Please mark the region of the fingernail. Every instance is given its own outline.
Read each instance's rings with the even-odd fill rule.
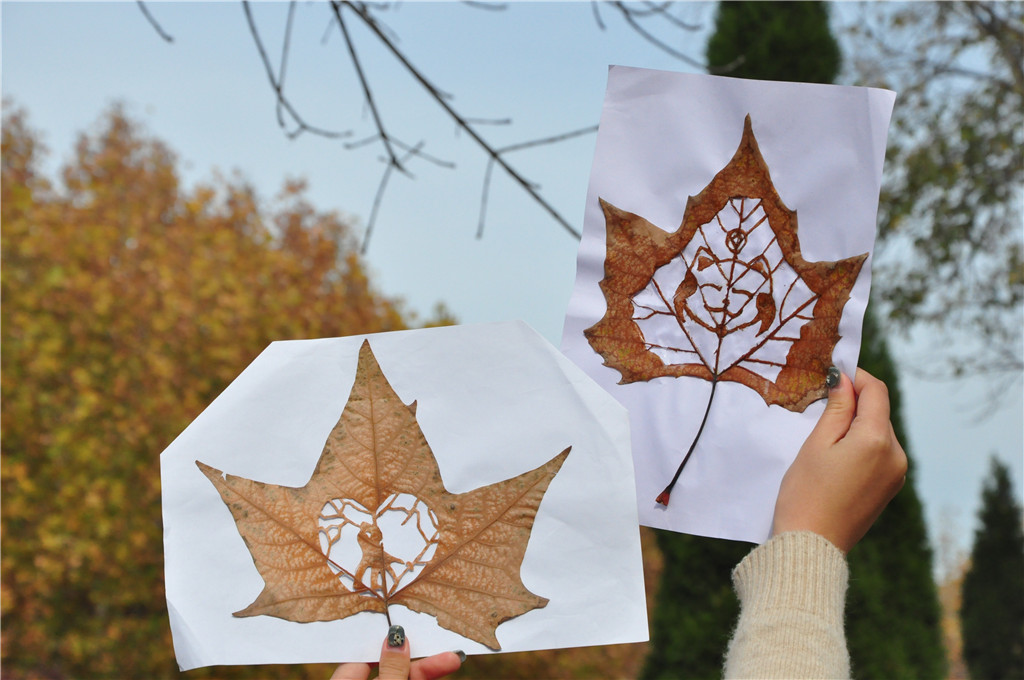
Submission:
[[[454,653],[459,657],[460,661],[460,663],[464,663],[466,660],[466,655],[464,651],[462,650],[455,650]]]
[[[387,643],[389,647],[394,648],[402,647],[406,639],[405,633],[403,627],[399,625],[394,625],[389,628],[387,635]]]
[[[836,366],[832,366],[827,370],[826,384],[829,389],[834,389],[839,385],[841,376],[840,370]]]

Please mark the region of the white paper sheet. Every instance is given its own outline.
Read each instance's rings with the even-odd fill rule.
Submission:
[[[750,114],[753,131],[780,198],[798,217],[798,238],[806,261],[833,261],[872,252],[887,128],[896,94],[877,89],[745,80],[612,66],[609,75],[587,199],[574,290],[567,310],[561,350],[630,410],[640,522],[645,525],[701,535],[760,542],[768,538],[779,481],[823,409],[823,400],[798,413],[767,404],[754,390],[735,382],[719,382],[704,432],[675,487],[668,508],[655,503],[698,430],[711,389],[710,381],[691,377],[663,377],[621,385],[619,372],[606,366],[582,333],[605,315],[606,301],[598,285],[604,274],[606,223],[598,198],[644,218],[668,233],[681,225],[688,197],[700,193],[737,152],[745,117]],[[857,365],[863,315],[870,287],[870,256],[845,306],[832,361],[850,376]]]
[[[456,494],[510,478],[546,462],[571,445],[573,450],[549,486],[536,519],[521,570],[524,585],[550,603],[499,625],[496,633],[504,652],[643,641],[648,634],[626,410],[524,323],[511,322],[271,344],[161,455],[166,591],[177,661],[182,671],[206,665],[375,661],[388,626],[383,614],[364,612],[343,620],[323,623],[295,623],[267,616],[236,618],[231,614],[251,604],[264,584],[225,504],[195,463],[197,459],[233,475],[280,485],[304,486],[350,394],[360,343],[366,338],[391,386],[405,403],[418,402],[416,418],[438,463],[446,489]],[[393,605],[390,617],[406,629],[414,657],[460,648],[469,654],[490,653],[487,647],[439,627],[433,617]]]

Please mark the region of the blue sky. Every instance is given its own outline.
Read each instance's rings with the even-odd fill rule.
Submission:
[[[187,182],[238,172],[269,202],[287,177],[307,178],[314,205],[350,216],[360,230],[365,225],[383,168],[378,144],[347,150],[343,142],[306,134],[289,141],[277,127],[274,99],[239,3],[149,3],[148,7],[175,42],[161,40],[134,3],[20,3],[2,2],[2,92],[26,110],[51,152],[47,167],[54,169],[69,156],[77,133],[93,128],[103,111],[116,101],[179,154]],[[441,300],[465,323],[522,318],[557,345],[575,271],[576,242],[498,169],[494,174],[484,238],[475,239],[486,158],[467,134],[461,133],[353,18],[349,23],[390,134],[456,165],[453,170],[414,160],[408,166],[415,179],[393,176],[367,254],[378,287],[426,315]],[[512,117],[512,125],[479,124],[478,130],[497,147],[595,125],[599,117],[608,64],[699,72],[648,45],[607,6],[600,12],[606,29],[599,28],[590,2],[512,4],[502,13],[461,4],[407,2],[382,15],[403,50],[434,82],[463,116],[485,119]],[[980,487],[992,453],[1008,462],[1021,493],[1024,441],[1019,384],[994,416],[976,424],[969,406],[982,389],[969,383],[924,383],[908,373],[902,377],[910,448],[918,464],[918,484],[933,535],[946,526],[964,548],[969,545]],[[323,4],[299,3],[286,84],[289,96],[311,125],[353,131],[352,141],[375,132],[337,29],[323,42],[330,14]],[[509,163],[539,184],[541,193],[579,229],[595,137],[588,134],[562,144],[508,154]],[[286,4],[256,3],[253,11],[272,59],[276,63],[287,12]],[[693,2],[682,9],[705,30],[675,34],[679,50],[701,60],[714,5]],[[898,342],[898,357],[913,358],[915,346]]]

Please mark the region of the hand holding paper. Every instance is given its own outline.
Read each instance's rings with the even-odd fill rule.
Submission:
[[[859,368],[854,383],[844,374],[839,385],[832,390],[824,412],[782,480],[774,515],[773,534],[804,530],[820,534],[846,553],[864,536],[888,503],[903,486],[908,464],[906,455],[896,438],[889,417],[889,401],[885,384]]]

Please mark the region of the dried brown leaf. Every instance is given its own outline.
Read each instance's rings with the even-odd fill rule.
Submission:
[[[606,314],[584,333],[606,365],[620,372],[622,383],[681,376],[742,383],[759,393],[768,405],[776,404],[798,412],[827,394],[825,381],[844,308],[867,254],[832,262],[808,262],[801,256],[796,214],[785,206],[773,185],[747,116],[740,145],[732,159],[698,195],[689,198],[680,227],[674,233],[665,232],[641,217],[601,200],[606,220],[607,242],[604,279],[599,283],[607,302]],[[665,318],[673,323],[674,337],[652,341],[640,326]]]
[[[388,614],[388,604],[398,604],[436,617],[439,625],[494,649],[501,649],[494,632],[500,623],[547,604],[547,599],[533,594],[523,584],[519,573],[538,508],[549,484],[569,453],[568,449],[541,466],[516,477],[458,495],[446,491],[435,458],[415,418],[415,402],[405,406],[389,384],[365,341],[360,351],[355,382],[341,417],[329,436],[309,482],[300,488],[278,486],[225,474],[198,461],[197,465],[215,486],[231,512],[266,586],[253,603],[234,616],[268,615],[298,622],[338,620],[366,610]],[[393,556],[383,546],[398,526],[418,532],[422,540],[413,553]]]

